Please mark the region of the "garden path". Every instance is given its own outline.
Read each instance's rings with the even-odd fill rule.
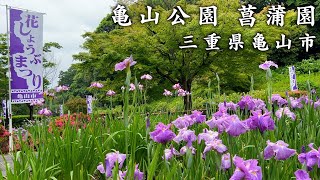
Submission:
[[[11,168],[12,166],[13,168],[13,159],[12,161],[13,156],[9,154],[7,154],[2,157],[0,157],[0,168],[3,176],[6,176],[6,170],[5,160],[8,162],[6,163],[9,163]],[[5,158],[5,159],[6,160],[2,159]]]

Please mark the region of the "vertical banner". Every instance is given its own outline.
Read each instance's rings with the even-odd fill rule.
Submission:
[[[59,110],[60,116],[63,116],[64,114],[63,107],[62,103],[60,106],[59,104]]]
[[[3,113],[3,117],[6,118],[6,113],[7,109],[6,100],[2,100],[2,105]]]
[[[14,9],[10,9],[10,70],[11,78],[10,85],[11,87],[10,92],[12,105],[13,104],[31,103],[34,100],[43,98],[42,92],[43,92],[43,21],[43,14],[34,12],[25,11]]]
[[[296,77],[295,68],[296,67],[292,66],[290,67],[289,68],[290,83],[290,87],[291,91],[299,90],[298,89]]]
[[[92,103],[93,97],[91,95],[87,95],[89,96],[86,96],[87,108],[87,114],[92,114]]]

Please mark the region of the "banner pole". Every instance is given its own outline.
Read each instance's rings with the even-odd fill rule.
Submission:
[[[9,119],[8,112],[9,114],[8,109],[8,100],[6,96],[5,103],[5,107],[6,105],[5,112],[6,115],[5,116],[4,126],[6,126],[6,121],[9,122]]]
[[[10,40],[9,20],[9,10],[8,5],[6,5],[7,27],[7,39],[8,57],[8,66],[9,84],[9,96],[8,109],[9,127],[9,134],[10,132],[9,141],[9,151],[12,152],[13,150],[13,136],[12,119],[12,111],[11,94],[11,74],[10,70],[11,66],[10,59],[10,43],[9,38]]]
[[[0,6],[3,6],[15,9],[23,10],[24,11],[33,12],[46,15],[46,13],[43,13],[36,11],[31,10],[18,7],[8,6],[9,5],[0,4]]]

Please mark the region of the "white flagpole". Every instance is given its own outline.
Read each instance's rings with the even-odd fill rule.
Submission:
[[[12,118],[12,111],[11,94],[11,74],[10,70],[11,66],[10,59],[10,40],[9,42],[10,37],[9,20],[9,10],[8,5],[6,5],[6,9],[7,23],[7,39],[8,57],[8,64],[9,82],[9,97],[8,108],[9,126],[9,134],[10,132],[9,140],[9,149],[11,153],[13,150],[13,137]]]

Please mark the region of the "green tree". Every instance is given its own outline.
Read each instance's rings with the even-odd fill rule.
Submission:
[[[59,76],[59,80],[58,84],[62,85],[66,85],[69,86],[73,83],[73,79],[77,73],[76,65],[72,64],[74,65],[71,65],[71,67],[69,67],[67,71],[60,71]]]
[[[254,11],[259,12],[265,7],[272,4],[282,4],[284,0],[279,0],[281,1],[275,0],[247,0],[243,1],[243,4],[250,4],[256,7],[257,9]]]
[[[59,84],[62,85],[66,85],[70,87],[70,90],[66,93],[75,97],[77,96],[84,97],[89,94],[88,88],[93,80],[93,78],[91,75],[90,71],[92,71],[92,69],[87,69],[81,66],[85,64],[81,64],[77,63],[79,64],[73,64],[65,71],[61,71],[59,75]]]
[[[123,73],[113,73],[114,64],[131,54],[139,62],[135,67],[135,73],[139,75],[146,72],[150,72],[160,81],[164,79],[172,84],[176,83],[180,83],[186,91],[191,91],[193,82],[195,78],[205,75],[218,73],[221,79],[223,79],[227,88],[239,91],[243,91],[248,90],[249,79],[250,75],[256,72],[258,64],[267,59],[267,53],[258,51],[252,47],[253,37],[259,32],[263,34],[270,47],[274,47],[276,40],[280,39],[281,34],[291,35],[292,33],[303,32],[304,28],[295,25],[296,15],[295,11],[288,11],[286,15],[286,25],[282,28],[274,26],[267,26],[266,21],[266,10],[262,11],[254,16],[257,18],[256,24],[253,28],[247,27],[241,27],[238,19],[240,16],[238,9],[240,5],[239,1],[234,0],[230,1],[214,0],[203,0],[192,4],[182,1],[177,2],[182,8],[191,18],[185,19],[186,25],[173,25],[167,19],[171,14],[173,10],[167,10],[159,5],[153,10],[161,14],[159,24],[156,25],[152,23],[140,24],[140,14],[146,14],[146,5],[143,1],[130,5],[128,12],[134,24],[128,27],[117,27],[111,31],[88,33],[85,34],[86,41],[82,46],[88,51],[74,55],[74,58],[83,62],[85,68],[94,67],[96,74],[95,79],[123,79]],[[218,7],[218,25],[215,27],[211,25],[199,25],[199,6],[203,7],[215,5]],[[229,38],[236,33],[241,33],[243,41],[245,42],[245,48],[238,51],[229,50]],[[202,39],[214,33],[222,37],[217,44],[221,49],[217,51],[205,51],[208,45],[204,39]],[[184,36],[194,35],[193,42],[199,47],[195,49],[179,49],[179,46],[184,45]],[[187,96],[184,100],[187,109],[191,107],[191,97]]]
[[[306,35],[298,31],[294,31],[290,35],[286,37],[292,40],[292,48],[289,50],[272,48],[268,55],[268,59],[272,59],[273,60],[280,65],[288,65],[293,64],[296,62],[302,61],[304,59],[314,58],[318,59],[320,56],[320,39],[316,37],[313,48],[310,49],[309,52],[305,52],[305,49],[301,47],[301,41],[299,38]],[[297,10],[297,7],[307,6],[311,5],[315,7],[315,26],[307,26],[308,30],[306,31],[311,35],[318,37],[320,36],[320,25],[319,27],[320,19],[320,0],[284,0],[280,1],[268,0],[248,0],[243,4],[251,4],[257,7],[257,12],[259,12],[266,6],[274,4],[280,4],[284,6],[286,10]]]
[[[312,58],[319,59],[320,57],[320,38],[319,40],[320,34],[320,0],[286,0],[285,3],[288,8],[295,9],[298,7],[308,6],[310,5],[315,7],[315,25],[313,26],[308,26],[308,33],[317,37],[315,40],[313,48],[311,48],[309,52],[306,53],[304,49],[302,47],[298,57],[299,61],[303,61],[301,60],[306,59]]]
[[[0,34],[0,95],[1,99],[4,98],[8,98],[8,81],[7,74],[8,68],[7,70],[8,64],[8,50],[6,34]]]

